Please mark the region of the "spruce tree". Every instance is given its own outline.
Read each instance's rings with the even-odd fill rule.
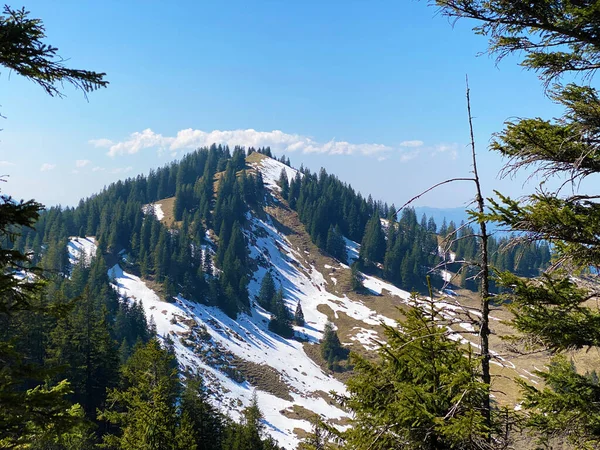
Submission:
[[[477,362],[459,342],[450,338],[448,330],[438,324],[438,313],[432,301],[426,309],[415,307],[406,311],[406,319],[398,323],[397,327],[384,325],[386,340],[379,351],[379,360],[371,361],[353,353],[354,373],[347,383],[348,395],[340,399],[353,415],[351,427],[341,435],[346,447],[359,450],[386,450],[392,448],[438,450],[457,448],[466,450],[486,448],[485,438],[487,431],[484,418],[479,407],[486,391],[484,386],[478,379]]]
[[[272,300],[276,292],[274,280],[270,270],[266,272],[266,273],[262,280],[260,290],[257,299],[258,304],[267,310],[271,310]]]
[[[130,450],[142,448],[150,450],[176,449],[174,439],[177,431],[176,404],[180,389],[177,370],[173,368],[172,360],[174,357],[161,347],[157,340],[153,339],[145,345],[138,345],[136,349],[123,369],[123,375],[127,383],[124,388],[110,390],[108,394],[108,407],[101,413],[100,418],[121,428],[121,433],[104,435],[104,442],[112,448]]]
[[[381,225],[379,214],[376,212],[369,221],[367,225],[363,239],[361,243],[360,256],[363,261],[368,265],[372,265],[378,262],[382,262],[385,254],[385,237]]]
[[[190,422],[197,450],[221,450],[225,422],[222,416],[210,402],[206,388],[203,384],[202,379],[197,376],[191,375],[187,377],[179,406],[181,418],[185,417]]]
[[[273,316],[268,326],[269,330],[274,332],[285,338],[291,338],[293,335],[293,329],[291,325],[292,319],[285,303],[284,298],[283,289],[280,288],[273,297],[270,309],[273,313]]]
[[[320,349],[321,355],[328,365],[329,369],[334,370],[339,369],[339,361],[342,360],[347,359],[349,353],[347,349],[342,346],[336,331],[332,323],[327,321],[324,328],[323,337],[320,343]]]
[[[304,314],[301,306],[301,302],[299,301],[298,301],[294,315],[294,321],[296,325],[300,326],[304,326],[305,322]]]
[[[340,261],[345,263],[347,260],[346,244],[338,226],[331,225],[328,232],[327,236],[326,251]]]
[[[351,265],[351,288],[354,292],[358,292],[359,293],[364,291],[365,290],[362,279],[362,275],[360,273],[358,269],[358,265],[356,262]]]
[[[105,79],[106,74],[86,70],[72,69],[65,66],[66,59],[61,58],[57,55],[58,49],[44,42],[46,37],[45,28],[41,19],[31,18],[25,8],[14,10],[6,4],[0,18],[0,33],[2,37],[0,45],[0,65],[26,78],[42,87],[48,95],[62,97],[61,89],[65,82],[86,93],[91,92],[102,87],[106,87],[108,83]]]
[[[1,194],[0,199],[0,294],[0,322],[3,326],[0,336],[0,424],[0,447],[13,448],[17,446],[26,446],[37,440],[56,439],[78,426],[82,417],[82,409],[77,405],[72,407],[65,397],[72,392],[69,383],[63,380],[54,385],[42,382],[50,375],[44,368],[25,359],[26,355],[19,351],[20,337],[8,334],[8,325],[21,315],[34,314],[39,317],[52,317],[53,313],[46,302],[40,301],[42,282],[36,277],[15,277],[15,273],[25,270],[39,275],[40,271],[30,266],[27,255],[6,246],[16,235],[18,227],[31,227],[38,218],[42,206],[35,201],[17,202]]]
[[[284,167],[281,171],[280,176],[278,182],[278,184],[281,189],[281,194],[284,199],[287,199],[289,195],[289,190],[290,188],[286,170]]]
[[[474,19],[477,24],[475,31],[490,38],[489,51],[502,57],[514,53],[524,54],[521,66],[537,72],[552,100],[565,110],[557,120],[524,118],[507,122],[504,130],[496,135],[490,147],[509,160],[503,172],[509,174],[522,169],[532,169],[544,183],[556,176],[562,185],[563,181],[571,182],[572,189],[552,191],[544,186],[534,194],[518,201],[499,194],[497,200],[492,200],[492,212],[488,217],[518,232],[530,241],[550,241],[561,269],[544,275],[537,280],[526,280],[506,272],[499,275],[499,282],[507,291],[515,317],[514,325],[527,339],[555,352],[600,346],[598,310],[587,306],[597,299],[597,295],[573,276],[598,266],[600,251],[596,225],[600,219],[600,208],[595,193],[583,191],[581,182],[600,171],[598,163],[598,146],[600,98],[596,89],[588,85],[574,83],[560,84],[561,76],[579,74],[588,81],[595,73],[600,52],[600,26],[596,19],[598,2],[544,1],[527,2],[440,0],[438,4],[444,14],[456,18]],[[548,368],[537,373],[547,382],[545,388],[526,385],[524,403],[528,424],[547,438],[563,433],[580,448],[597,446],[600,436],[597,425],[600,417],[594,406],[597,399],[596,388],[572,366],[559,357]]]

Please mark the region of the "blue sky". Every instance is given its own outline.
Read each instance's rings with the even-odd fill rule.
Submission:
[[[66,99],[49,98],[39,87],[3,70],[0,75],[1,113],[7,117],[0,125],[0,172],[11,175],[2,191],[17,198],[34,198],[46,204],[72,205],[117,179],[144,173],[212,140],[242,144],[267,144],[290,157],[294,166],[302,164],[314,170],[324,167],[365,194],[398,204],[444,178],[467,175],[470,167],[465,99],[465,74],[469,75],[481,170],[486,190],[499,189],[516,196],[522,192],[521,182],[496,179],[502,160],[486,150],[490,137],[508,118],[518,116],[557,116],[559,112],[544,95],[541,84],[533,73],[523,71],[512,57],[496,65],[493,57],[476,55],[486,49],[486,38],[474,35],[467,20],[453,26],[424,1],[335,1],[177,2],[173,7],[157,1],[119,1],[87,2],[62,0],[58,2],[29,1],[25,7],[45,22],[49,43],[58,47],[71,66],[106,72],[110,87],[90,94],[88,103],[81,93],[65,86]],[[470,184],[448,186],[420,200],[418,204],[440,207],[462,206],[473,196]]]

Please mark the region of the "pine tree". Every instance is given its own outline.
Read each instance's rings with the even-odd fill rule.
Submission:
[[[339,361],[342,360],[347,359],[349,353],[347,349],[343,347],[332,323],[328,321],[325,325],[322,339],[320,343],[320,347],[321,355],[328,364],[328,367],[332,370],[339,370]]]
[[[6,328],[0,332],[0,359],[3,363],[0,367],[0,447],[26,446],[31,442],[41,439],[58,439],[64,434],[75,429],[81,421],[83,413],[79,405],[71,406],[65,397],[72,392],[69,383],[64,380],[55,385],[41,383],[49,374],[40,366],[26,361],[22,352],[18,351],[19,337],[6,334]],[[0,290],[0,322],[5,326],[20,315],[34,313],[39,317],[52,315],[46,303],[38,301],[42,285],[38,278],[23,277],[14,277],[15,272],[23,270],[39,273],[35,268],[31,268],[26,255],[18,251],[7,248],[6,244],[15,237],[17,227],[31,227],[38,217],[42,206],[34,201],[24,202],[16,202],[3,194],[0,198]]]
[[[158,341],[154,339],[147,344],[138,346],[123,369],[123,375],[127,383],[126,388],[110,390],[108,394],[108,408],[103,411],[99,418],[121,427],[121,434],[109,434],[104,437],[104,442],[113,448],[127,450],[143,448],[153,450],[175,449],[174,440],[177,428],[176,406],[179,390],[178,374],[172,363],[173,356],[161,347]]]
[[[460,343],[451,339],[446,328],[438,324],[440,318],[432,300],[423,310],[416,306],[406,311],[406,319],[398,323],[397,327],[384,325],[386,340],[379,351],[379,360],[372,361],[353,354],[354,374],[347,383],[348,396],[340,399],[353,415],[351,427],[342,435],[346,447],[356,449],[372,449],[385,450],[393,448],[439,450],[458,448],[466,450],[485,448],[486,427],[479,406],[485,393],[485,387],[478,379],[477,363]]]
[[[361,245],[360,254],[361,259],[368,265],[383,261],[385,253],[385,237],[381,225],[379,214],[376,212],[368,222]]]
[[[360,273],[358,269],[358,265],[356,262],[351,265],[351,289],[355,292],[359,292],[357,293],[363,292],[365,288],[364,287],[362,279],[362,275]]]
[[[281,171],[280,176],[278,182],[278,184],[281,189],[281,194],[284,199],[287,199],[289,195],[289,183],[286,170],[284,167]]]
[[[564,350],[598,347],[600,341],[597,324],[599,319],[597,309],[586,306],[598,298],[596,294],[574,281],[573,275],[598,265],[600,252],[596,224],[600,217],[600,210],[595,193],[584,193],[581,188],[586,178],[599,172],[597,143],[600,100],[597,90],[590,86],[571,83],[565,86],[559,82],[563,75],[579,74],[584,80],[595,74],[600,53],[599,24],[591,18],[597,14],[597,2],[542,2],[462,1],[438,1],[443,13],[451,17],[475,19],[477,24],[475,31],[490,37],[490,50],[502,57],[516,52],[525,55],[521,65],[538,73],[553,101],[564,109],[564,114],[556,120],[523,118],[507,122],[505,129],[494,138],[490,147],[509,160],[505,173],[532,168],[544,184],[555,176],[561,181],[573,182],[570,194],[560,190],[552,192],[545,187],[524,199],[516,200],[500,195],[498,200],[492,202],[492,212],[488,217],[518,232],[528,240],[550,242],[562,269],[542,276],[537,280],[526,280],[506,272],[499,275],[499,281],[508,294],[515,317],[514,326],[531,340],[558,353]],[[524,403],[528,408],[529,425],[548,438],[562,432],[580,448],[596,446],[600,440],[597,424],[600,416],[593,405],[597,398],[596,389],[569,364],[559,357],[547,370],[538,374],[547,381],[546,388],[526,386]]]
[[[304,326],[305,322],[304,315],[301,305],[301,301],[298,301],[294,315],[294,321],[296,325],[300,326]]]
[[[272,301],[276,293],[275,284],[270,270],[268,270],[263,278],[257,299],[258,304],[267,310],[271,310]]]

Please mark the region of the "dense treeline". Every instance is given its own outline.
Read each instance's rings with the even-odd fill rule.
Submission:
[[[508,271],[517,275],[530,278],[538,276],[550,264],[551,254],[550,247],[547,242],[515,242],[513,236],[504,236],[497,239],[491,235],[488,240],[489,260],[492,267],[500,272]],[[472,262],[478,259],[478,245],[474,230],[469,224],[461,223],[458,229],[452,220],[447,226],[444,221],[439,231],[441,237],[447,238],[443,247],[449,252],[445,256],[448,261],[457,261],[448,265],[447,268],[453,271],[459,272],[459,277],[453,282],[474,291],[478,288],[474,276],[477,272],[476,267],[470,267],[460,261]],[[491,282],[493,290],[497,290],[493,278]]]
[[[423,283],[422,276],[435,258],[437,247],[436,238],[417,222],[412,209],[408,209],[399,222],[395,220],[395,207],[381,202],[375,202],[370,196],[366,199],[349,185],[322,169],[318,175],[304,169],[298,172],[292,180],[288,180],[283,171],[279,183],[282,189],[282,194],[288,201],[291,208],[297,211],[300,219],[316,245],[343,262],[347,262],[347,257],[345,237],[362,244],[360,253],[361,267],[365,271],[378,274],[402,287],[409,289],[418,288]],[[382,228],[380,217],[386,218],[388,236]]]
[[[383,277],[408,290],[424,291],[425,287],[425,277],[429,269],[439,261],[437,250],[437,237],[432,226],[433,222],[429,220],[429,226],[425,216],[418,222],[414,210],[410,208],[403,210],[400,220],[396,221],[394,213],[389,215],[386,223],[387,229],[387,235],[385,240],[381,239],[383,232],[378,230],[375,221],[377,217],[372,221],[371,226],[367,231],[361,247],[361,259],[383,263]]]
[[[191,300],[218,305],[231,316],[249,306],[246,288],[248,280],[248,265],[243,227],[248,208],[259,208],[264,196],[261,173],[251,174],[245,170],[245,150],[237,146],[231,155],[229,148],[215,145],[188,154],[180,161],[150,172],[149,176],[140,176],[115,183],[99,194],[82,201],[74,208],[53,207],[42,214],[34,230],[24,229],[13,245],[18,251],[31,251],[33,255],[32,264],[40,264],[45,270],[66,274],[69,265],[66,247],[69,236],[95,236],[102,253],[117,257],[125,255],[129,270],[138,270],[141,275],[163,284],[169,297],[180,293]],[[152,204],[160,200],[174,196],[174,226],[169,228],[159,220]],[[206,239],[206,229],[212,229],[218,237],[218,250],[213,257],[214,247]],[[270,153],[269,148],[257,150],[262,153]],[[219,189],[215,198],[215,184]]]
[[[423,215],[419,222],[413,208],[404,208],[398,219],[395,206],[373,201],[371,197],[365,199],[350,186],[322,169],[318,175],[302,168],[291,181],[283,169],[279,181],[281,194],[296,211],[314,243],[321,249],[342,262],[348,262],[345,237],[361,244],[359,266],[362,271],[380,276],[406,290],[426,291],[425,277],[429,270],[440,262],[442,256],[438,248],[437,225],[434,220]],[[508,246],[509,237],[496,240],[492,237],[489,242],[492,258],[492,265],[500,270],[508,270],[524,276],[536,276],[549,263],[550,251],[547,245],[539,244]],[[449,249],[454,253],[457,259],[474,261],[478,250],[473,228],[462,225],[456,234],[456,240]],[[474,283],[470,280],[471,270],[462,270],[458,284],[475,290]],[[452,221],[448,227],[444,221],[439,232],[442,238],[452,234],[457,229]],[[433,273],[431,282],[439,287],[442,278]],[[459,265],[451,265],[450,269],[458,270]]]
[[[76,264],[69,263],[65,243],[58,237],[42,247],[43,253],[34,257],[45,270],[37,270],[26,255],[13,248],[6,249],[18,226],[34,225],[39,206],[34,203],[16,204],[8,197],[1,197],[0,214],[3,218],[0,230],[2,245],[0,253],[0,361],[0,448],[27,448],[33,450],[78,450],[96,448],[97,443],[111,449],[200,450],[249,450],[278,448],[272,439],[265,436],[264,425],[256,401],[243,411],[241,424],[234,422],[217,411],[209,401],[201,379],[189,372],[182,378],[169,338],[164,348],[157,340],[153,321],[148,322],[141,304],[127,299],[121,300],[110,284],[106,259],[115,256],[98,249],[96,255],[82,255]],[[143,221],[156,227],[157,220],[150,214]]]

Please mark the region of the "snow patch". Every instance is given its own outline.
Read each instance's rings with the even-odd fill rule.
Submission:
[[[142,212],[143,210],[144,214],[149,214],[153,213],[159,221],[163,219],[164,217],[164,212],[160,203],[150,203],[152,204],[144,205],[142,208]]]
[[[346,243],[346,248],[348,260],[348,263],[351,264],[359,258],[360,248],[360,244],[357,243],[351,240],[344,237],[344,239]]]
[[[67,249],[69,254],[69,263],[73,266],[77,265],[82,258],[85,266],[89,266],[93,257],[96,255],[97,247],[97,243],[95,237],[89,236],[84,238],[78,237],[70,237],[67,245]]]
[[[254,164],[261,173],[263,177],[264,184],[270,189],[280,191],[281,189],[278,184],[278,183],[282,170],[285,170],[288,180],[291,181],[296,175],[298,171],[272,158],[267,157],[262,159],[257,163]]]

